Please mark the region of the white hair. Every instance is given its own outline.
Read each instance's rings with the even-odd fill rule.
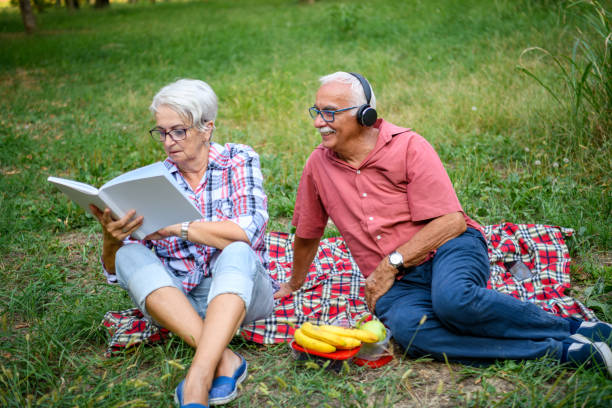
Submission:
[[[180,79],[162,88],[154,97],[150,107],[150,111],[155,114],[158,110],[160,106],[166,106],[173,110],[190,121],[192,125],[201,131],[208,130],[208,121],[215,121],[218,110],[218,103],[217,96],[209,85],[201,80],[187,79]]]
[[[356,106],[360,106],[367,103],[365,92],[359,80],[349,72],[339,71],[319,78],[321,85],[324,85],[331,82],[338,82],[351,85],[351,103]],[[376,98],[373,90],[370,85],[371,96],[369,104],[372,108],[376,109]],[[351,110],[351,114],[355,116],[358,110]]]

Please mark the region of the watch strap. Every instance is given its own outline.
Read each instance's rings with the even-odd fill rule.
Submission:
[[[190,223],[191,222],[183,222],[181,225],[181,233],[180,237],[184,240],[188,240],[188,231]]]

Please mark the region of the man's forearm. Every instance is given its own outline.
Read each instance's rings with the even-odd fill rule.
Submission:
[[[418,232],[409,241],[397,248],[397,251],[401,253],[404,259],[404,266],[409,267],[418,265],[425,260],[430,252],[435,250],[448,241],[461,235],[466,229],[466,225],[463,213],[458,212],[447,214],[432,220]]]
[[[295,236],[294,243],[294,250],[292,274],[289,283],[290,287],[294,290],[299,289],[303,284],[306,278],[306,276],[318,249],[320,238],[311,239],[307,239]]]

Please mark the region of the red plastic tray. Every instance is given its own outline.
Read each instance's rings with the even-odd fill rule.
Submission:
[[[391,355],[386,355],[376,360],[368,360],[359,358],[355,358],[351,361],[355,364],[359,366],[363,366],[366,365],[371,368],[378,368],[383,366],[390,362],[393,358],[393,356]]]
[[[304,348],[299,345],[292,340],[290,344],[293,349],[300,352],[317,356],[333,360],[347,360],[355,356],[359,352],[361,345],[352,349],[344,350],[337,350],[331,353],[324,353]]]

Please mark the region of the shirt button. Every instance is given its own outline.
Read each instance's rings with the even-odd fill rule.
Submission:
[[[371,222],[374,218],[370,216],[369,219]]]
[[[356,173],[359,174],[361,173],[360,170],[357,170]]]
[[[367,193],[363,193],[362,195],[363,197],[367,197]]]
[[[376,238],[378,240],[380,240],[382,238],[381,235],[377,235]]]

